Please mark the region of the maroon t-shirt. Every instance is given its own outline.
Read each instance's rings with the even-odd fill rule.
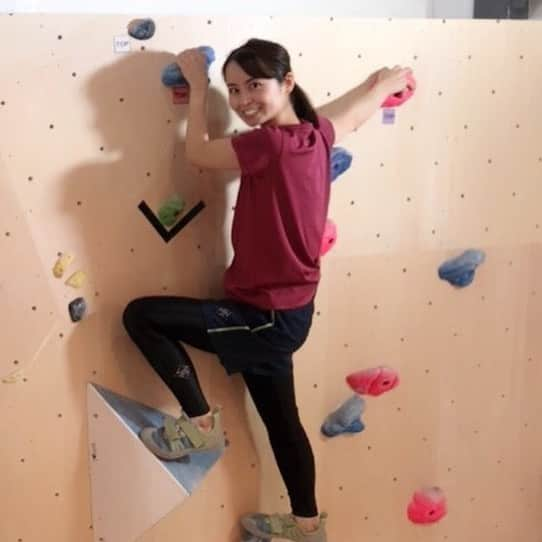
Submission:
[[[224,277],[224,289],[227,297],[265,309],[288,309],[301,307],[311,301],[315,294],[320,277],[320,251],[327,215],[330,192],[330,153],[334,140],[333,126],[327,118],[319,117],[319,129],[308,122],[292,125],[262,127],[233,137],[232,144],[241,166],[241,179],[232,228],[233,260]]]

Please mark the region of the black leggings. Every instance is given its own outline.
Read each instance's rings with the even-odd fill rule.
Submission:
[[[209,413],[209,406],[203,394],[192,362],[179,340],[206,352],[215,352],[208,336],[200,300],[181,297],[162,296],[139,298],[129,303],[123,314],[123,321],[127,332],[146,358],[178,400],[183,409],[190,418]],[[293,371],[270,376],[242,373],[245,382],[256,408],[266,427],[275,458],[289,494],[293,514],[302,517],[312,517],[318,515],[315,494],[315,463],[310,443],[300,420],[296,403]]]

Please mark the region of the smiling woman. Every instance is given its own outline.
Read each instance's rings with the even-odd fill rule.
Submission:
[[[274,94],[280,93],[280,88],[277,82],[273,79],[259,79],[249,76],[233,61],[227,69],[228,75],[226,79],[230,98],[229,102],[231,106],[249,126],[255,126],[259,124],[264,124],[265,116],[269,115],[270,106],[273,102]]]
[[[280,44],[258,39],[251,39],[247,43],[231,52],[223,65],[223,75],[229,90],[230,105],[249,126],[264,125],[268,124],[277,125],[300,124],[300,118],[318,126],[317,116],[307,96],[296,82],[292,71],[288,52]]]
[[[319,513],[315,492],[315,463],[312,448],[300,419],[296,401],[293,370],[293,354],[306,342],[312,323],[314,300],[320,279],[320,258],[329,204],[331,177],[331,150],[334,142],[365,122],[391,94],[405,90],[410,71],[398,67],[373,74],[367,81],[317,111],[294,79],[288,52],[280,44],[254,38],[230,53],[221,69],[228,88],[230,107],[253,129],[230,138],[209,140],[206,121],[208,82],[204,55],[197,49],[184,50],[176,59],[190,86],[186,140],[187,159],[201,167],[242,170],[232,229],[233,261],[224,276],[225,299],[201,300],[177,297],[138,298],[130,303],[122,316],[127,331],[175,396],[185,412],[168,426],[144,428],[140,437],[148,448],[162,459],[174,459],[223,445],[220,411],[211,410],[200,387],[193,364],[180,341],[216,354],[229,375],[240,372],[267,430],[273,452],[290,497],[292,514],[249,514],[242,519],[243,527],[254,536],[280,538],[297,542],[326,542],[325,515]]]

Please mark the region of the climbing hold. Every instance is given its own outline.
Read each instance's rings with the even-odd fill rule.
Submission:
[[[53,275],[57,278],[61,278],[63,275],[66,269],[74,260],[74,256],[70,254],[62,254],[57,260],[53,268]]]
[[[416,492],[413,496],[411,501],[408,506],[407,511],[407,515],[410,521],[417,524],[428,524],[437,522],[445,516],[447,512],[447,506],[445,497],[441,489],[436,486],[431,488],[425,488]]]
[[[136,39],[141,40],[145,40],[150,39],[154,35],[156,27],[155,23],[152,19],[146,18],[148,19],[136,19],[130,22],[127,28],[130,36]]]
[[[69,312],[72,322],[78,322],[83,318],[86,311],[86,303],[84,298],[80,297],[70,302],[69,307]]]
[[[242,527],[241,538],[241,542],[269,542],[269,540],[264,539],[258,536],[252,534],[248,531],[243,528]]]
[[[160,221],[164,226],[169,227],[173,226],[184,209],[185,203],[177,194],[162,204],[158,212],[158,216]]]
[[[343,403],[340,407],[329,415],[321,427],[321,432],[328,437],[333,437],[345,433],[360,433],[365,427],[360,418],[365,408],[365,402],[363,398],[358,395],[354,395]]]
[[[173,97],[173,104],[187,104],[189,101],[189,88],[187,85],[185,85],[172,87]]]
[[[161,78],[162,82],[165,86],[172,87],[182,85],[186,85],[187,82],[182,75],[180,68],[177,63],[171,63],[164,68]]]
[[[20,382],[23,377],[23,371],[22,369],[18,369],[12,373],[2,378],[1,382],[5,384],[14,384]]]
[[[447,261],[439,267],[438,272],[440,278],[447,281],[454,286],[459,287],[464,287],[470,284],[474,278],[476,268],[485,261],[485,253],[479,250],[469,249],[464,252],[459,256],[453,259]]]
[[[365,395],[378,396],[385,392],[390,391],[398,385],[400,380],[396,371],[386,367],[377,367],[352,373],[346,377],[347,384],[358,394]]]
[[[186,86],[188,83],[184,77],[177,63],[171,63],[163,69],[161,79],[163,84],[168,87],[182,86]],[[215,54],[213,49],[208,46],[204,46],[197,48],[205,54],[207,69],[215,59]]]
[[[412,97],[416,89],[417,84],[416,81],[412,75],[408,75],[407,78],[407,88],[400,92],[392,95],[387,98],[382,105],[383,108],[387,108],[398,107],[404,103]]]
[[[79,270],[74,273],[66,280],[65,284],[74,288],[81,288],[84,284],[85,283],[87,278],[86,274],[82,271]]]
[[[352,154],[344,148],[338,147],[333,147],[331,153],[330,162],[331,160],[331,183],[340,175],[347,170],[351,166],[352,160]]]
[[[325,255],[333,246],[336,242],[337,236],[337,229],[335,224],[329,219],[327,219],[322,240],[320,252],[320,256]]]

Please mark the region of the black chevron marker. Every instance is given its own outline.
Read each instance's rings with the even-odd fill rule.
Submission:
[[[197,204],[180,219],[171,230],[167,230],[161,223],[157,217],[144,200],[137,206],[157,232],[166,243],[172,239],[198,214],[206,207],[202,200]]]

